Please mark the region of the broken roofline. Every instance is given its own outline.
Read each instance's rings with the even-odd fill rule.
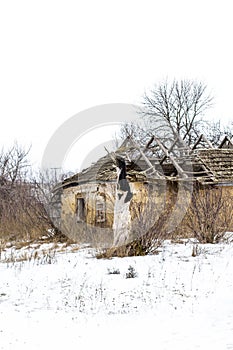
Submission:
[[[72,186],[77,186],[86,183],[104,183],[108,182],[117,183],[116,167],[117,159],[121,158],[128,164],[135,165],[137,169],[127,169],[127,179],[131,182],[137,181],[146,182],[151,182],[155,180],[164,180],[179,181],[183,180],[192,181],[197,180],[205,182],[208,181],[215,183],[226,182],[233,178],[233,150],[233,144],[229,137],[225,136],[218,149],[214,147],[202,133],[198,138],[195,144],[191,147],[187,146],[178,136],[168,149],[159,138],[153,135],[143,150],[129,135],[119,148],[114,152],[109,153],[93,164],[88,168],[73,176],[63,181],[62,187],[66,188]],[[225,166],[221,164],[221,173],[216,172],[216,163],[213,170],[213,158],[211,170],[211,162],[206,157],[205,150],[210,156],[217,151],[219,157],[226,157],[226,151],[232,165],[229,169],[225,158]],[[152,149],[156,146],[161,153],[160,157],[149,158],[146,154],[147,151]],[[206,144],[209,148],[196,149],[201,142]],[[132,159],[130,155],[132,151],[137,151],[137,156]],[[165,169],[171,165],[173,166],[169,174]],[[142,168],[138,166],[139,162],[145,164]],[[156,162],[162,170],[162,172],[158,170],[158,166],[152,162]],[[224,169],[229,171],[224,175]],[[180,153],[177,157],[177,152]],[[203,160],[203,153],[205,156]],[[227,177],[222,176],[227,175]]]

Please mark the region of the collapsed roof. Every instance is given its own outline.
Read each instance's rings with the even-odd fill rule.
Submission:
[[[130,182],[139,181],[169,180],[174,181],[192,181],[196,180],[203,184],[226,184],[233,183],[233,142],[226,136],[223,140],[218,148],[214,148],[204,135],[201,135],[192,147],[185,145],[183,141],[178,138],[168,145],[164,143],[154,135],[143,149],[132,138],[128,137],[118,149],[114,152],[109,153],[87,168],[63,181],[63,187],[68,187],[91,182],[115,182],[117,179],[116,164],[116,159],[120,158],[125,161],[127,174],[127,178]]]

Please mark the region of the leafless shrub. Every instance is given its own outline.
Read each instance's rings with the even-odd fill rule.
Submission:
[[[111,268],[113,269],[108,268],[108,274],[111,275],[115,275],[120,274],[120,270],[117,268]]]
[[[190,235],[195,237],[200,243],[218,243],[223,238],[226,231],[232,229],[233,223],[232,213],[233,211],[233,197],[227,189],[227,187],[218,187],[204,186],[206,187],[197,186],[197,187],[192,196],[192,202],[184,221],[184,228],[188,230]]]
[[[36,238],[36,239],[49,232],[56,232],[56,228],[52,219],[47,210],[45,201],[41,194],[42,192],[43,184],[38,181],[35,181],[30,164],[27,158],[29,150],[25,150],[16,143],[8,150],[1,149],[0,154],[0,240],[9,241],[16,240],[22,240],[29,241]],[[51,187],[54,183],[50,183]]]
[[[139,277],[138,276],[138,274],[135,269],[131,264],[128,268],[128,271],[125,276],[126,279],[133,278]]]
[[[3,148],[0,153],[0,238],[4,237],[12,239],[19,236],[28,238],[29,231],[28,230],[29,219],[25,212],[25,208],[27,208],[27,204],[31,196],[31,191],[30,186],[27,182],[27,175],[29,167],[29,164],[27,160],[28,151],[26,151],[17,144],[16,143],[13,147],[5,151]]]

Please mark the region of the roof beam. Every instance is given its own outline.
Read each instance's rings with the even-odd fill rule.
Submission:
[[[154,140],[154,136],[153,135],[142,151],[144,153],[149,147]],[[140,160],[142,156],[141,151],[140,154],[136,160],[136,162]]]
[[[228,146],[230,144],[233,148],[233,143],[231,139],[226,135],[222,141],[218,148],[223,148],[224,145],[228,143]]]
[[[206,138],[204,134],[201,134],[198,138],[198,139],[195,143],[191,149],[193,151],[198,145],[202,140],[208,144],[210,148],[214,149],[214,147],[210,141]]]
[[[140,158],[137,159],[137,161],[142,157],[145,161],[149,168],[150,169],[145,170],[144,172],[151,170],[152,170],[151,175],[153,174],[157,175],[155,176],[162,179],[165,176],[161,174],[155,169],[154,165],[153,165],[145,154],[143,150],[137,144],[132,138],[131,141],[134,146],[140,153]],[[153,139],[154,141],[154,135],[152,140],[152,137],[151,139],[147,145],[152,143]]]
[[[171,150],[172,151],[176,144],[179,139],[179,135],[175,140],[174,142],[168,150],[167,150],[170,155]],[[160,165],[162,165],[165,160],[166,160],[167,156],[165,155],[160,161]]]
[[[154,136],[154,138],[157,143],[166,156],[166,157],[170,159],[172,163],[175,167],[177,171],[182,178],[188,178],[187,174],[185,172],[179,165],[176,161],[175,159],[169,152],[157,137]]]

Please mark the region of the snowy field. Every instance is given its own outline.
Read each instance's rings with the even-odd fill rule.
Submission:
[[[52,244],[35,245],[18,249],[9,247],[1,252],[0,275],[0,349],[99,349],[186,349],[233,349],[233,243],[228,243],[213,245],[197,245],[197,256],[192,256],[194,242],[172,243],[167,241],[161,248],[158,255],[142,257],[116,258],[109,260],[97,260],[94,251],[88,248],[78,250],[60,245],[55,248]]]

